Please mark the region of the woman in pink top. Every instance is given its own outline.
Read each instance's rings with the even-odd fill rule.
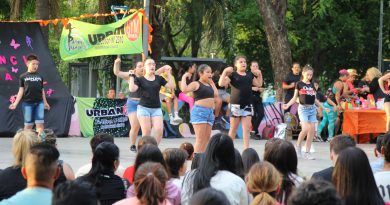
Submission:
[[[117,202],[113,205],[172,205],[166,198],[165,185],[168,180],[168,176],[164,167],[160,163],[146,162],[139,167],[136,172],[135,179],[134,183],[136,196],[131,197]]]

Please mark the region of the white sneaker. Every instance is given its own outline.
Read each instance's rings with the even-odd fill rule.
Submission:
[[[173,125],[177,125],[179,124],[175,122],[175,118],[172,116],[170,116],[170,124]]]
[[[183,122],[183,119],[181,118],[177,115],[174,117],[174,122],[177,124],[179,124]]]
[[[309,160],[315,160],[315,159],[311,154],[310,152],[306,152],[305,151],[304,156],[303,158]]]
[[[301,146],[295,145],[294,148],[295,146],[295,150],[297,154],[297,157],[300,158],[302,157],[302,153],[301,148],[302,150]]]

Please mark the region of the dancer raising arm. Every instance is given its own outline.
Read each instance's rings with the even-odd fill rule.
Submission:
[[[134,71],[130,70],[129,73],[129,88],[130,92],[135,92],[140,88],[140,99],[139,103],[137,107],[137,115],[141,128],[143,136],[150,136],[152,128],[155,132],[155,137],[158,143],[160,143],[163,133],[163,122],[161,106],[159,95],[160,87],[163,86],[173,89],[173,84],[171,81],[170,75],[168,75],[168,81],[158,75],[155,69],[156,65],[153,59],[148,58],[144,62],[144,76],[140,77],[135,77]],[[166,70],[171,71],[171,67],[167,65],[158,70]]]
[[[134,152],[138,151],[137,150],[135,144],[136,144],[136,140],[140,127],[140,125],[137,116],[137,106],[138,106],[141,94],[141,89],[139,89],[135,92],[129,92],[127,102],[126,104],[128,116],[130,124],[131,125],[129,134],[130,142],[130,150]],[[127,81],[129,80],[129,72],[124,72],[120,71],[121,64],[121,60],[119,56],[115,61],[114,64],[113,71],[116,76]],[[132,70],[136,77],[142,77],[143,75],[143,62],[139,61],[135,63],[136,67]]]
[[[234,72],[232,67],[225,68],[218,82],[219,86],[224,87],[230,84],[231,88],[230,114],[231,112],[230,123],[229,136],[233,139],[235,138],[238,126],[241,121],[242,124],[243,135],[244,145],[244,149],[249,148],[249,134],[251,130],[251,117],[253,114],[253,105],[251,104],[252,94],[252,87],[261,87],[261,74],[259,70],[254,71],[252,72],[246,71],[247,65],[245,56],[237,56],[234,61],[234,65],[237,69]]]
[[[384,105],[384,109],[386,113],[386,130],[387,134],[389,132],[390,124],[390,94],[389,87],[390,77],[390,73],[388,73],[383,76],[379,78],[378,83],[379,81],[379,85],[382,91],[385,95]]]
[[[198,67],[198,72],[200,77],[198,81],[193,82],[187,85],[186,81],[190,76],[191,74],[187,72],[182,77],[181,84],[181,88],[184,93],[193,92],[195,103],[192,109],[190,114],[191,122],[194,128],[196,138],[194,150],[194,153],[199,153],[204,151],[207,145],[211,134],[211,130],[214,122],[214,97],[218,96],[218,92],[216,87],[212,79],[212,70],[207,64],[203,64]]]

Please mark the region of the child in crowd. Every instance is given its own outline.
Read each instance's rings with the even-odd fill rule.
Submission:
[[[172,75],[170,71],[166,70],[160,75],[167,81],[168,81],[168,76],[169,74],[174,88],[161,87],[160,92],[160,97],[166,104],[166,108],[168,112],[170,120],[170,124],[175,125],[177,125],[184,121],[179,117],[178,110],[178,99],[176,96],[176,82],[173,75]],[[172,113],[172,104],[173,102],[174,116]]]
[[[192,144],[188,142],[185,142],[180,145],[180,149],[182,149],[186,151],[188,155],[187,160],[192,160],[194,156],[193,157],[194,149],[194,148]]]
[[[165,150],[164,149],[163,155],[167,166],[169,177],[171,182],[176,185],[180,190],[181,188],[182,180],[182,176],[186,173],[187,167],[186,161],[187,157],[187,152],[181,149],[177,148],[169,148]]]

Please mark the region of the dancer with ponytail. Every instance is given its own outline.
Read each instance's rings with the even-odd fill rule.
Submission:
[[[141,89],[139,89],[135,92],[129,92],[127,101],[126,105],[127,109],[127,112],[130,124],[131,125],[129,134],[130,142],[130,150],[134,152],[138,151],[137,150],[135,145],[136,143],[136,139],[140,128],[140,124],[137,117],[137,106],[138,106],[141,95]],[[113,71],[116,76],[127,81],[129,81],[130,75],[129,77],[129,72],[124,72],[120,71],[121,64],[121,60],[119,56],[115,61],[114,64]],[[138,61],[135,65],[133,72],[136,77],[142,77],[143,75],[143,63],[142,61]]]
[[[234,65],[236,69],[234,72],[232,67],[225,68],[218,82],[219,86],[224,87],[230,84],[231,88],[230,113],[231,113],[230,122],[229,136],[234,140],[237,133],[236,134],[240,121],[242,124],[243,135],[244,145],[244,149],[249,148],[249,136],[251,129],[251,117],[253,114],[252,95],[252,87],[261,87],[260,80],[261,76],[260,69],[252,72],[245,70],[247,69],[246,56],[237,56],[234,61]]]
[[[140,99],[139,103],[137,107],[137,116],[140,123],[141,128],[143,136],[150,136],[152,128],[155,132],[155,137],[157,142],[160,143],[163,133],[163,120],[160,100],[159,95],[160,87],[163,86],[173,89],[173,84],[171,81],[170,75],[168,75],[168,81],[156,74],[156,65],[153,59],[149,58],[144,61],[144,76],[140,77],[136,77],[134,71],[130,70],[129,73],[129,88],[130,92],[135,92],[140,88]],[[166,70],[171,71],[171,67],[167,65],[158,70]]]
[[[199,153],[204,151],[207,145],[211,134],[211,130],[214,123],[214,108],[215,104],[214,101],[214,97],[218,96],[218,92],[216,87],[212,79],[212,70],[207,64],[203,64],[198,67],[198,73],[200,77],[198,81],[193,82],[187,85],[186,80],[191,74],[186,72],[182,77],[181,84],[181,88],[184,93],[193,92],[195,103],[193,108],[190,113],[191,122],[194,128],[196,139],[194,149],[194,153]]]

